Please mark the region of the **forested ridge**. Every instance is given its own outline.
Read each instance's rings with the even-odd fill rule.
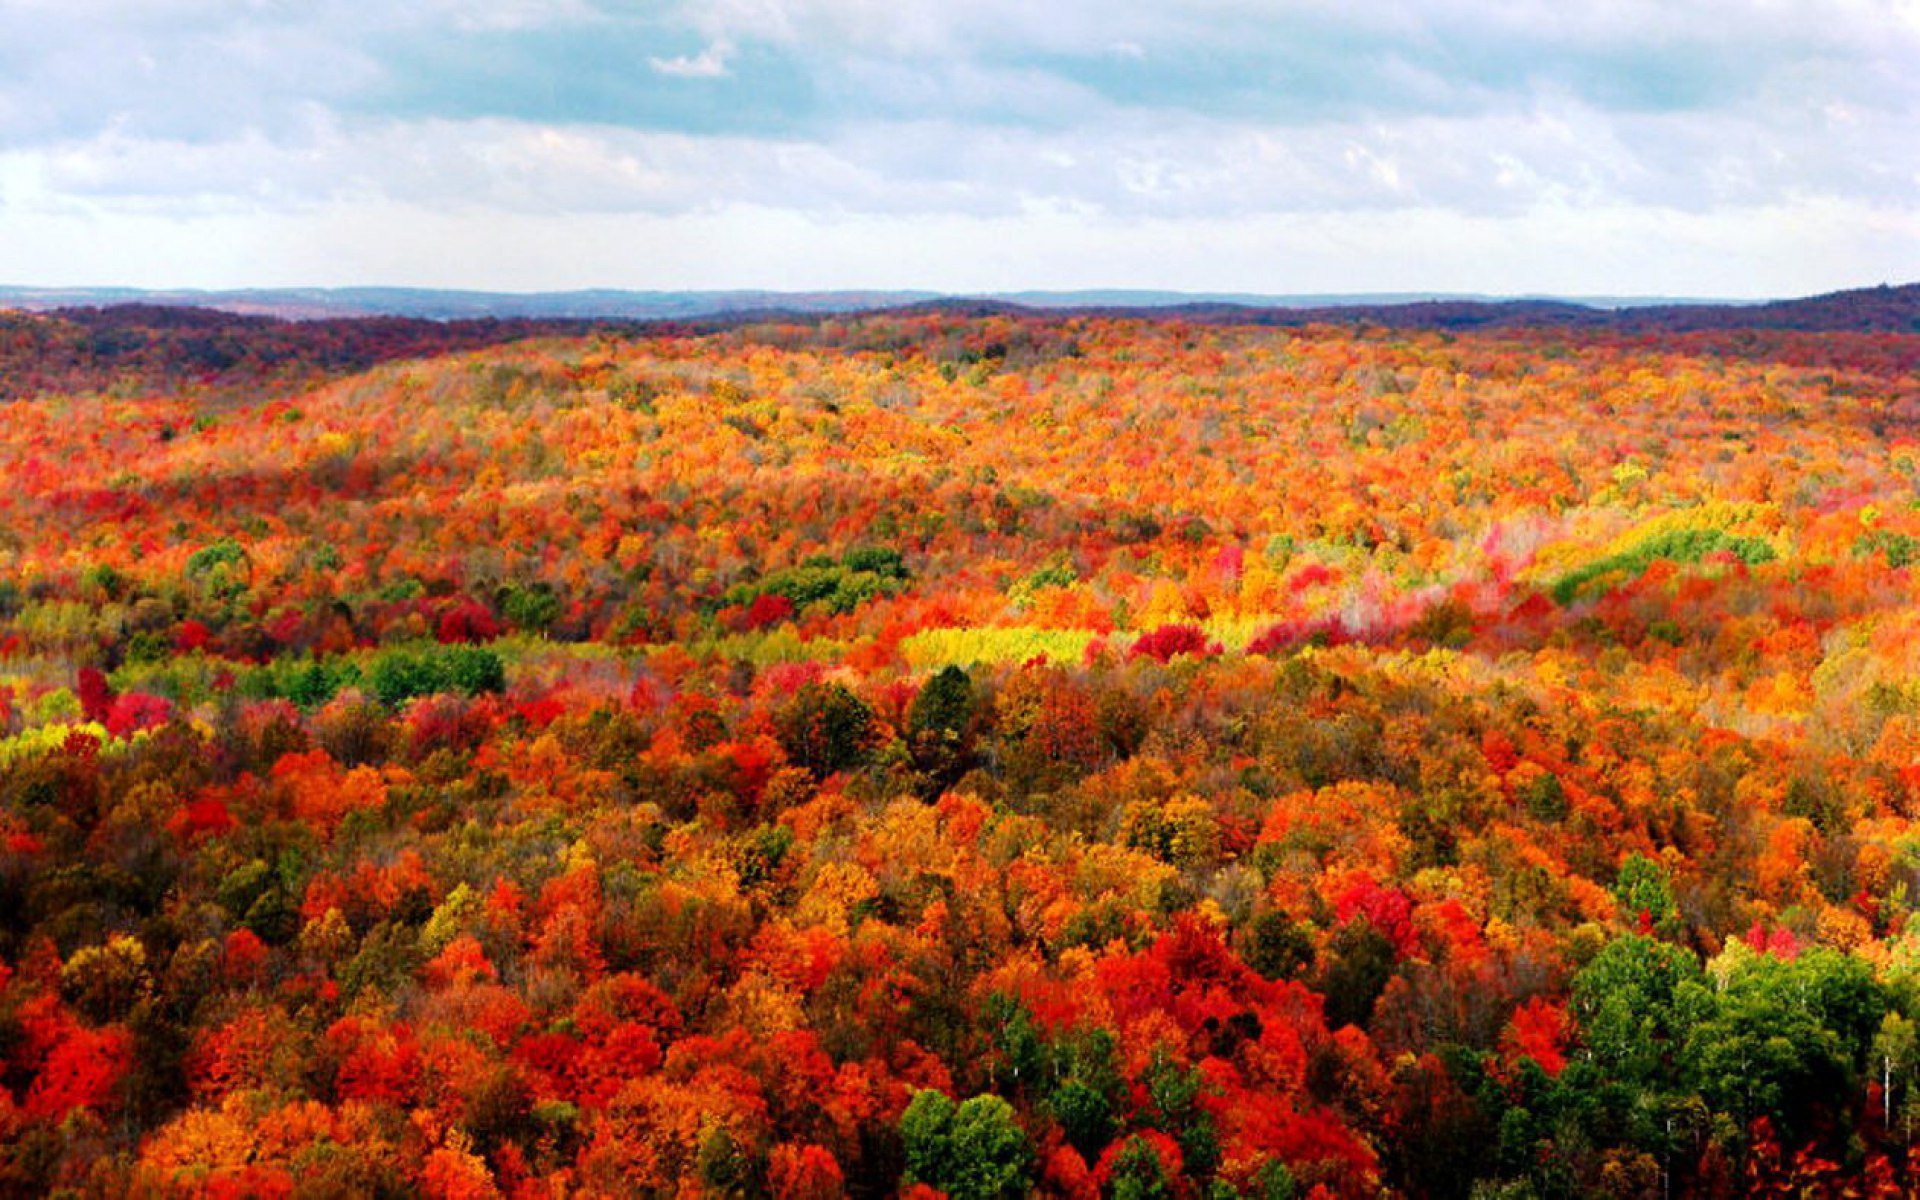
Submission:
[[[932,310],[698,331],[218,322],[217,363],[188,332],[119,334],[63,316],[0,319],[0,1027],[0,1193],[97,1195],[1428,1196],[1906,1195],[1920,1110],[1920,825],[1920,334],[1791,330],[1414,329]]]

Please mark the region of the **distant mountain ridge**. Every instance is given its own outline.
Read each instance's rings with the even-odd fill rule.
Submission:
[[[1288,325],[1365,322],[1398,327],[1455,329],[1557,326],[1636,332],[1681,332],[1748,328],[1803,331],[1920,332],[1920,283],[1848,290],[1809,297],[1760,302],[1684,300],[1651,297],[1511,298],[1430,293],[1292,296],[1135,290],[1028,291],[966,295],[910,290],[772,291],[629,291],[606,289],[527,294],[380,287],[259,289],[223,291],[0,287],[0,307],[39,311],[150,305],[299,320],[396,317],[449,321],[495,320],[732,323],[762,317],[805,318],[892,310],[991,311],[1169,316],[1210,322]]]
[[[931,291],[867,291],[785,292],[765,290],[699,291],[634,291],[599,289],[538,293],[515,293],[382,287],[253,289],[217,291],[105,288],[29,288],[0,286],[0,306],[39,311],[132,304],[211,309],[239,314],[299,319],[319,319],[379,316],[456,320],[489,319],[570,320],[682,320],[758,312],[821,314],[879,310],[937,300],[943,294]]]
[[[1476,329],[1563,327],[1627,333],[1684,333],[1743,329],[1812,332],[1920,333],[1920,283],[1849,290],[1804,298],[1749,303],[1705,302],[1637,303],[1611,308],[1558,299],[1429,299],[1381,303],[1348,303],[1300,307],[1202,303],[1126,311],[1181,316],[1216,323],[1246,323],[1282,326],[1365,323],[1401,328]]]

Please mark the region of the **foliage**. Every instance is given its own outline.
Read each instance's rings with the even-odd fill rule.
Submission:
[[[1225,1196],[1894,1194],[1920,1163],[1920,927],[1914,924],[1920,737],[1915,335],[1510,327],[1453,331],[916,311],[708,331],[584,331],[496,346],[508,333],[111,316],[1,317],[0,500],[0,1192],[11,1195],[866,1195]]]
[[[1032,1152],[1009,1104],[993,1094],[976,1096],[956,1106],[952,1100],[936,1090],[919,1091],[902,1114],[900,1125],[906,1160],[905,1182],[933,1185],[956,1200],[987,1200],[1024,1195],[1027,1191]]]

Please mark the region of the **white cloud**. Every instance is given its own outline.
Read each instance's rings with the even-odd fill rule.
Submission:
[[[675,78],[704,79],[724,77],[730,73],[729,61],[734,53],[732,43],[723,38],[708,45],[697,55],[682,55],[669,58],[650,56],[648,60],[650,67],[658,73]]]
[[[343,120],[318,107],[275,130],[244,128],[223,139],[154,137],[123,129],[12,153],[13,161],[33,167],[49,195],[119,206],[303,208],[357,199],[534,213],[702,211],[729,205],[755,205],[817,215],[914,212],[984,216],[1054,205],[1126,218],[1181,219],[1427,208],[1498,218],[1548,206],[1665,208],[1692,213],[1801,200],[1850,198],[1871,206],[1911,207],[1917,180],[1909,124],[1886,111],[1856,110],[1843,122],[1811,107],[1748,113],[1610,114],[1571,98],[1513,112],[1276,126],[1149,111],[1096,111],[1069,129],[986,125],[954,120],[861,121],[813,138],[697,134],[495,119]]]

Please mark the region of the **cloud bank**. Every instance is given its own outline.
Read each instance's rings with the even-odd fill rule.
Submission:
[[[1123,285],[1271,291],[1469,290],[1770,295],[1920,276],[1920,2],[1563,4],[1535,1],[1342,4],[1327,0],[943,0],[711,0],[688,4],[593,0],[309,0],[0,0],[0,283],[202,285],[381,282],[527,289],[580,286],[911,286],[955,289]]]

